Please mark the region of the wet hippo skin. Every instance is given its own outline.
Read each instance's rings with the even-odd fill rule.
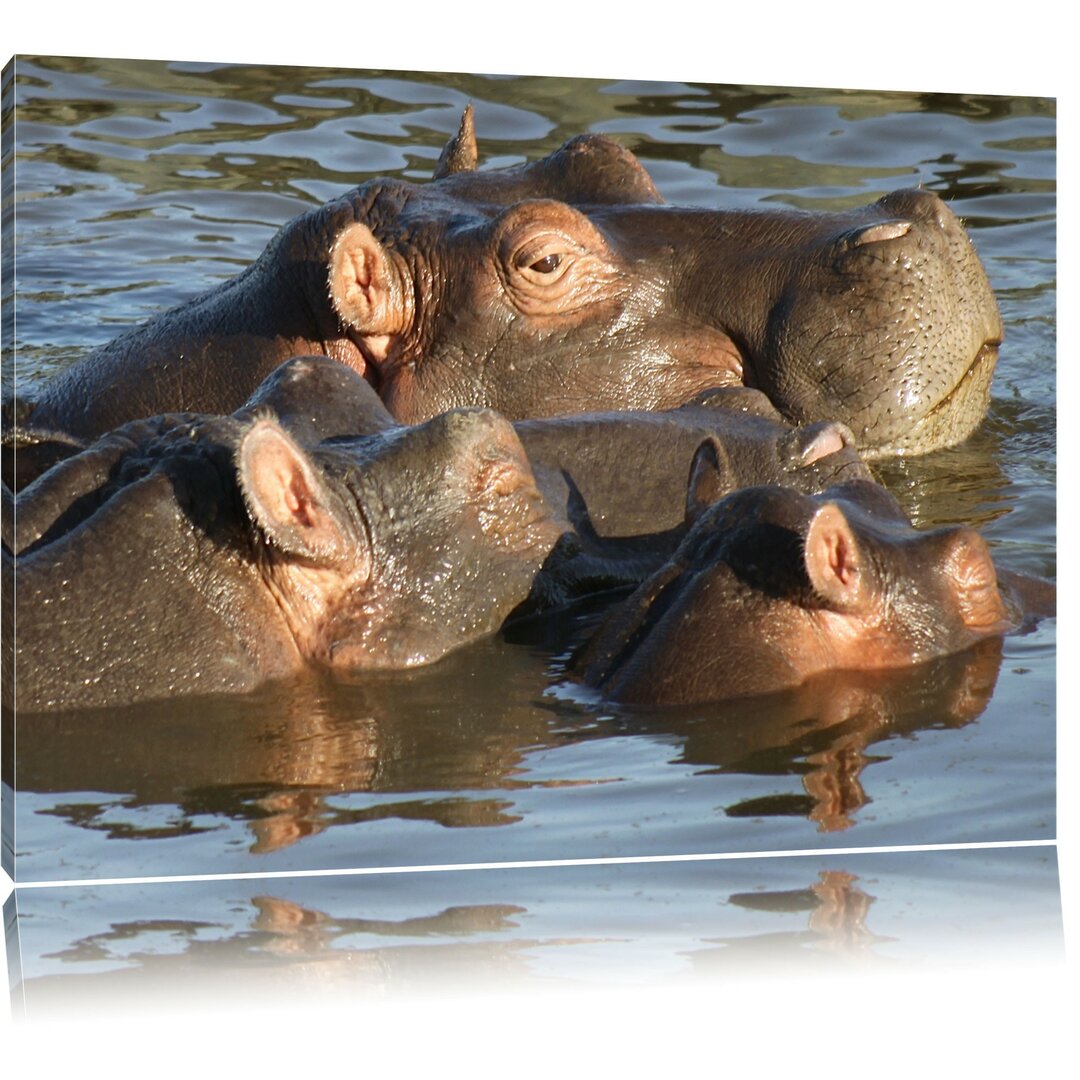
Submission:
[[[6,504],[4,530],[6,579],[18,593],[19,638],[5,645],[17,655],[21,708],[87,707],[179,693],[242,691],[307,665],[354,669],[413,666],[496,629],[510,613],[525,615],[592,592],[638,583],[674,550],[686,513],[744,483],[783,479],[815,491],[839,475],[868,475],[842,426],[830,423],[795,430],[768,418],[708,404],[662,414],[624,412],[521,424],[533,465],[512,426],[490,410],[452,411],[415,428],[397,424],[362,377],[326,357],[300,357],[280,365],[232,417],[171,414],[128,423],[55,466]],[[661,526],[640,536],[599,535],[570,468],[601,505],[633,507],[629,514],[603,512],[601,525],[629,532],[642,511]],[[650,474],[626,458],[644,453]]]
[[[838,420],[852,428],[858,447],[869,456],[923,452],[966,439],[984,415],[1002,327],[996,305],[977,255],[959,222],[935,194],[921,190],[895,192],[870,205],[833,214],[784,210],[726,211],[666,206],[633,154],[602,135],[579,136],[545,158],[514,168],[478,172],[470,111],[430,184],[377,178],[287,224],[241,275],[134,328],[57,375],[33,395],[6,402],[5,477],[19,487],[58,459],[128,420],[168,412],[228,413],[239,407],[268,373],[293,354],[323,353],[365,375],[399,421],[414,423],[456,406],[494,406],[512,419],[596,410],[671,408],[715,387],[747,385],[762,390],[790,423]]]
[[[548,513],[512,427],[491,410],[457,410],[420,425],[304,449],[272,418],[217,417],[171,426],[137,453],[123,454],[102,489],[84,495],[83,519],[3,560],[4,590],[14,596],[18,635],[4,644],[16,677],[5,679],[5,701],[22,712],[117,704],[185,694],[242,692],[307,669],[382,670],[425,664],[467,641],[492,633],[525,597],[564,530]]]
[[[967,649],[981,640],[1018,628],[1026,617],[1053,613],[1055,596],[1049,583],[1012,574],[998,574],[981,536],[962,526],[917,533],[885,489],[860,480],[812,497],[777,486],[743,489],[702,510],[672,558],[608,617],[577,658],[582,678],[613,700],[644,704],[679,704],[764,694],[796,686],[830,671],[901,668]]]
[[[806,492],[818,492],[842,480],[872,478],[854,447],[851,432],[836,422],[821,422],[794,428],[782,422],[760,392],[734,388],[711,392],[702,402],[664,411],[623,410],[515,422],[514,427],[523,444],[539,488],[553,512],[603,538],[653,535],[679,528],[684,524],[691,467],[703,442],[710,443],[710,454],[700,456],[692,485],[694,499],[712,501],[742,486],[784,482]],[[188,430],[212,419],[202,414],[179,413],[129,422],[97,440],[91,447],[56,464],[17,496],[18,517],[11,511],[4,516],[3,542],[12,554],[69,529],[101,503],[112,475],[126,459],[176,429]],[[268,376],[233,417],[248,421],[262,414],[273,415],[295,440],[310,448],[325,440],[386,432],[400,427],[369,383],[353,371],[323,356],[289,359]],[[13,510],[16,500],[3,490]]]

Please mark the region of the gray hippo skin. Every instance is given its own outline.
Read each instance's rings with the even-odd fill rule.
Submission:
[[[833,214],[785,210],[721,211],[666,206],[635,156],[605,136],[581,135],[538,162],[501,170],[479,171],[470,111],[429,184],[377,178],[285,225],[258,259],[238,277],[126,333],[47,382],[38,395],[8,403],[7,448],[18,447],[18,468],[4,471],[19,486],[50,463],[130,419],[169,412],[227,413],[237,409],[271,370],[290,356],[313,352],[331,356],[371,380],[397,420],[414,423],[456,406],[494,406],[512,419],[585,411],[672,408],[715,386],[747,385],[762,390],[786,419],[798,424],[833,418],[849,425],[866,455],[919,453],[966,439],[985,413],[1002,325],[988,282],[967,234],[940,199],[925,190],[898,191],[864,207]]]
[[[19,494],[4,529],[6,586],[18,590],[18,701],[26,709],[113,704],[180,693],[243,690],[306,666],[412,667],[498,628],[509,615],[529,615],[596,591],[637,584],[669,556],[683,534],[683,518],[741,483],[784,480],[818,491],[828,478],[868,475],[842,426],[831,422],[797,429],[729,408],[693,406],[666,414],[617,413],[521,424],[533,446],[539,486],[514,429],[490,410],[453,411],[415,428],[398,425],[363,378],[326,357],[305,357],[283,363],[233,417],[170,414],[129,423],[55,466]],[[634,507],[601,523],[629,528],[643,509],[664,526],[642,536],[599,536],[565,459],[582,465],[583,481],[602,505]],[[319,408],[328,392],[335,408]]]
[[[742,489],[702,511],[671,560],[610,614],[576,660],[583,678],[610,699],[635,704],[683,704],[764,694],[797,686],[830,671],[864,671],[901,668],[960,651],[1020,626],[1025,616],[1053,614],[1055,593],[1050,583],[996,571],[984,541],[970,528],[952,527],[921,533],[913,529],[892,497],[881,487],[858,480],[813,497],[777,486]]]
[[[551,506],[563,511],[579,530],[592,529],[601,537],[645,536],[683,527],[687,513],[742,487],[766,484],[786,484],[808,493],[819,492],[838,482],[873,478],[856,450],[850,429],[834,421],[823,421],[795,428],[779,421],[760,392],[741,389],[712,392],[705,401],[662,411],[626,410],[517,421],[514,425],[532,465],[538,486]]]
[[[493,632],[527,596],[540,569],[558,543],[564,528],[549,515],[512,427],[492,410],[456,410],[421,425],[305,449],[272,418],[219,417],[174,424],[116,461],[103,488],[86,494],[62,534],[26,545],[15,560],[3,553],[4,589],[15,598],[18,634],[4,641],[5,665],[14,662],[15,680],[5,678],[5,703],[26,712],[119,704],[190,693],[244,692],[267,680],[311,669],[400,669],[430,662],[456,646]]]
[[[793,428],[782,422],[760,391],[732,388],[710,392],[703,402],[658,412],[626,410],[520,421],[514,424],[542,495],[555,516],[594,539],[593,554],[618,558],[618,546],[603,543],[608,539],[641,537],[639,549],[669,555],[683,528],[689,503],[711,502],[740,487],[773,483],[789,484],[805,492],[817,492],[844,480],[872,478],[853,446],[851,431],[832,420]],[[4,515],[3,542],[13,554],[66,532],[100,504],[110,478],[126,458],[141,453],[147,442],[178,428],[189,429],[211,418],[185,413],[159,416],[124,424],[81,452],[60,462],[19,493],[15,515],[9,491],[0,488],[10,508]],[[264,410],[271,411],[294,440],[311,448],[324,440],[386,432],[400,427],[373,389],[361,376],[325,356],[294,357],[273,371],[233,417],[248,421]],[[709,452],[695,455],[704,442]]]

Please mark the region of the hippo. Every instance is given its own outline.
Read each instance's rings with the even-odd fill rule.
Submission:
[[[717,390],[678,409],[655,411],[622,410],[514,422],[514,426],[547,507],[567,525],[594,539],[596,552],[609,559],[634,545],[604,542],[640,540],[639,549],[670,554],[684,529],[688,510],[745,485],[787,483],[803,491],[817,492],[845,479],[871,479],[871,473],[854,448],[851,431],[833,420],[794,428],[782,422],[762,393],[742,388]],[[16,554],[46,538],[64,534],[100,504],[112,475],[128,457],[143,452],[147,443],[177,429],[204,428],[209,416],[184,412],[131,421],[97,440],[92,447],[59,462],[23,491],[17,500],[0,484],[5,504],[2,540]],[[247,421],[269,410],[294,440],[309,448],[326,440],[384,433],[401,428],[370,384],[354,371],[325,356],[294,357],[274,370],[233,417]],[[695,454],[704,442],[709,444],[709,454]]]
[[[766,417],[705,405],[659,414],[613,413],[618,431],[605,438],[602,416],[581,417],[580,432],[562,420],[549,432],[542,421],[528,422],[524,438],[493,409],[452,410],[416,427],[398,424],[362,376],[331,359],[314,355],[286,361],[233,415],[169,414],[127,423],[47,471],[15,498],[4,488],[5,584],[17,591],[19,700],[22,709],[89,707],[184,693],[246,691],[265,679],[312,667],[336,670],[398,669],[426,663],[517,618],[554,608],[587,594],[636,585],[675,549],[687,511],[743,482],[786,480],[817,490],[827,477],[867,473],[842,426],[831,422],[793,430]],[[586,463],[589,487],[616,506],[637,502],[678,513],[656,534],[600,536],[557,447]],[[651,495],[641,495],[643,473],[616,460],[603,469],[584,453],[589,444],[648,448],[647,431],[660,432],[668,453],[655,455]],[[533,442],[536,473],[523,443]],[[117,577],[129,591],[118,597]]]
[[[673,557],[609,615],[575,660],[582,678],[612,700],[641,705],[688,704],[766,694],[802,685],[829,672],[899,669],[965,650],[983,640],[1017,629],[1026,618],[1054,613],[1053,587],[1048,583],[996,570],[984,540],[972,529],[956,526],[918,533],[886,489],[865,481],[851,481],[814,496],[776,485],[742,489],[701,510]]]
[[[793,427],[779,420],[760,391],[713,391],[704,398],[670,410],[623,410],[516,421],[514,425],[531,463],[540,489],[550,504],[564,510],[577,529],[606,538],[644,536],[684,529],[688,514],[696,514],[697,508],[741,487],[775,483],[813,494],[843,480],[874,479],[854,445],[854,436],[846,426],[835,421],[822,421]]]
[[[1003,326],[985,273],[961,224],[938,197],[927,190],[900,190],[852,211],[813,213],[782,209],[729,211],[666,206],[641,163],[612,138],[582,134],[542,159],[506,169],[479,170],[472,112],[469,108],[428,184],[379,177],[286,223],[259,257],[238,276],[128,331],[29,393],[5,403],[5,477],[19,487],[52,463],[128,420],[168,412],[232,413],[279,363],[293,355],[320,352],[352,367],[372,382],[396,420],[415,424],[456,406],[489,406],[514,419],[588,411],[672,408],[716,387],[747,386],[761,390],[788,421],[799,424],[834,419],[849,425],[866,457],[920,453],[965,440],[984,415]]]
[[[513,428],[493,410],[453,410],[421,425],[305,449],[269,414],[247,421],[230,416],[173,425],[122,461],[70,531],[27,544],[15,560],[3,553],[4,589],[14,595],[18,637],[5,642],[5,658],[14,660],[16,679],[5,678],[6,702],[26,712],[120,704],[187,694],[246,692],[269,680],[309,670],[385,671],[429,663],[467,641],[492,633],[526,595],[564,530],[545,507]]]

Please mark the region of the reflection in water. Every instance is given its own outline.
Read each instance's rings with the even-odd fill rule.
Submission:
[[[178,920],[140,919],[112,924],[109,929],[79,939],[44,958],[74,965],[110,961],[141,968],[185,963],[196,953],[202,965],[251,964],[256,956],[291,961],[338,961],[391,978],[396,948],[385,939],[410,939],[412,947],[437,940],[441,952],[451,947],[445,939],[480,939],[456,948],[461,961],[469,950],[485,961],[545,945],[561,948],[605,939],[531,939],[520,934],[527,908],[516,904],[487,904],[452,906],[428,915],[398,919],[384,919],[328,913],[271,895],[252,896],[249,928],[220,937],[206,933],[225,929],[223,924]],[[727,903],[756,910],[786,913],[800,909],[806,917],[802,930],[732,937],[721,942],[728,949],[776,952],[809,946],[826,952],[854,954],[868,951],[877,939],[864,925],[873,898],[855,886],[858,877],[845,871],[827,870],[805,890],[731,895]],[[154,946],[162,934],[174,939],[168,960],[158,959],[161,951]],[[711,948],[690,955],[707,956],[718,951]],[[802,902],[797,908],[790,905],[792,897]]]
[[[857,887],[858,877],[845,871],[825,870],[820,873],[819,879],[806,890],[736,894],[729,898],[730,903],[758,910],[787,912],[802,911],[808,914],[806,928],[724,939],[717,941],[723,948],[702,950],[692,955],[696,965],[712,966],[718,963],[729,964],[735,955],[743,960],[766,957],[770,960],[790,961],[791,957],[807,951],[835,958],[866,960],[872,956],[875,944],[892,940],[873,933],[866,924],[874,897]]]
[[[737,972],[855,970],[998,965],[1012,957],[1031,967],[1061,956],[1060,910],[1053,848],[969,852],[935,852],[625,865],[558,867],[270,881],[228,881],[20,890],[10,976],[16,1014],[111,1008],[124,1001],[165,1009],[191,991],[202,1000],[215,991],[250,1004],[249,994],[279,996],[293,987],[339,992],[421,991],[449,980],[458,990],[482,982],[643,982]]]
[[[869,801],[861,780],[865,766],[888,758],[866,754],[871,744],[930,728],[959,728],[978,718],[991,700],[1002,660],[1002,639],[986,639],[967,652],[901,671],[829,672],[793,690],[704,709],[697,707],[653,711],[624,709],[619,719],[620,729],[680,737],[682,762],[710,767],[710,772],[781,776],[797,772],[807,796],[760,796],[725,807],[731,817],[805,816],[827,834],[855,825],[857,811]]]
[[[550,672],[542,654],[525,646],[491,641],[461,652],[430,669],[349,686],[305,680],[260,694],[257,704],[223,701],[210,712],[199,702],[41,716],[20,729],[16,766],[20,790],[39,792],[117,792],[117,799],[84,796],[43,810],[77,826],[128,839],[158,839],[212,829],[219,818],[247,821],[253,854],[274,852],[337,826],[357,827],[391,818],[431,822],[450,829],[502,826],[520,822],[514,792],[539,784],[548,788],[619,782],[610,776],[522,778],[530,756],[546,749],[631,735],[678,742],[680,760],[711,772],[769,776],[800,775],[806,799],[758,797],[726,807],[728,816],[806,815],[823,833],[848,829],[868,800],[862,776],[873,744],[923,729],[960,727],[977,718],[991,698],[1001,661],[1002,641],[992,638],[966,653],[901,672],[831,673],[792,692],[705,708],[613,712],[599,722],[593,709],[578,704],[576,686],[563,685],[568,696],[543,700]],[[340,801],[349,792],[377,796],[362,806]],[[168,818],[134,813],[157,805]]]

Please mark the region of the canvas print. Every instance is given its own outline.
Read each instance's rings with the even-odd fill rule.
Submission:
[[[4,857],[16,882],[1051,839],[1055,837],[1055,101],[1035,98],[21,56],[5,69],[4,619]]]

